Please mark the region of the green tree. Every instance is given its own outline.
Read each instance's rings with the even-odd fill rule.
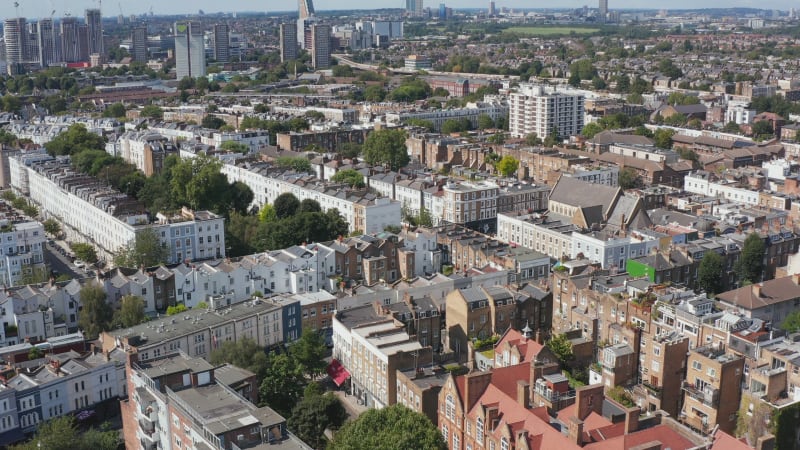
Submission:
[[[262,401],[284,417],[290,416],[291,410],[301,398],[306,381],[301,370],[292,358],[287,353],[269,353],[268,358],[268,365],[260,385],[259,396]]]
[[[754,283],[761,281],[764,265],[763,261],[765,252],[765,245],[763,240],[755,231],[745,238],[740,256],[735,265],[734,269],[738,277],[739,282],[743,284],[747,282]]]
[[[311,212],[312,213],[316,212],[317,213],[322,212],[321,206],[317,200],[311,199],[305,199],[300,202],[298,210],[298,214],[307,213]]]
[[[101,427],[100,429],[92,428],[83,432],[79,431],[74,416],[64,415],[39,424],[35,434],[30,440],[22,444],[9,447],[13,450],[58,450],[65,449],[88,450],[115,450],[122,444],[118,431]]]
[[[29,351],[28,354],[28,360],[34,360],[39,359],[44,357],[44,352],[41,348],[33,346]]]
[[[509,177],[515,174],[519,167],[519,161],[510,155],[506,155],[497,163],[496,167],[499,172],[505,177]]]
[[[364,100],[371,102],[382,102],[386,98],[387,94],[386,90],[382,86],[378,85],[372,85],[365,88],[364,93]]]
[[[491,128],[495,126],[494,120],[490,116],[486,114],[480,114],[477,119],[478,129],[483,130]]]
[[[441,433],[432,422],[423,415],[411,410],[400,404],[396,404],[382,409],[370,409],[355,420],[347,423],[335,435],[327,450],[393,450],[398,449],[411,450],[416,449],[437,450],[446,450],[448,447],[443,438]]]
[[[92,264],[96,263],[98,259],[95,248],[91,244],[85,243],[74,243],[70,245],[70,246],[77,259],[79,259],[88,263]]]
[[[337,172],[331,179],[332,181],[345,183],[354,188],[361,188],[365,186],[364,179],[363,175],[355,169],[345,169]]]
[[[741,132],[740,126],[736,123],[736,122],[733,121],[726,123],[722,130],[723,131],[727,133],[732,133],[737,134]]]
[[[619,186],[624,189],[630,189],[636,187],[638,180],[638,176],[635,170],[629,167],[626,167],[619,171]]]
[[[270,223],[275,221],[278,219],[276,214],[275,209],[271,204],[264,204],[261,208],[259,212],[259,219],[261,222]]]
[[[774,136],[774,130],[772,125],[770,121],[764,120],[759,121],[755,122],[751,125],[751,131],[754,139],[758,141],[772,139]]]
[[[672,138],[675,132],[674,130],[666,128],[660,128],[655,131],[654,136],[654,144],[659,148],[668,149],[672,148]]]
[[[49,154],[54,156],[63,155],[72,155],[87,150],[98,150],[103,151],[105,146],[105,140],[102,136],[89,132],[85,126],[79,122],[70,126],[67,131],[63,132],[46,144],[46,148]]]
[[[291,169],[297,172],[311,172],[311,166],[310,162],[307,158],[303,157],[296,157],[282,156],[277,158],[276,158],[275,162],[277,166],[282,168]]]
[[[166,311],[166,315],[169,316],[175,315],[184,312],[188,310],[188,308],[183,304],[178,304],[174,306],[169,306]]]
[[[345,422],[347,418],[347,412],[339,398],[332,393],[322,394],[309,388],[320,385],[313,383],[306,389],[304,397],[292,410],[288,423],[289,428],[304,442],[315,448],[323,448],[326,441],[325,436],[326,429],[333,431],[338,430]]]
[[[354,142],[346,142],[338,145],[335,151],[344,158],[350,159],[358,157],[361,153],[362,149],[361,145]]]
[[[781,323],[780,328],[784,330],[788,333],[794,333],[800,331],[800,310],[796,311],[793,311],[787,315]]]
[[[721,281],[724,274],[724,260],[719,254],[713,251],[707,251],[700,262],[698,269],[698,285],[709,297],[713,297],[713,295],[720,292],[722,284]]]
[[[505,133],[496,133],[488,137],[487,141],[489,144],[500,145],[504,144],[506,139],[506,137]]]
[[[537,146],[542,144],[542,140],[540,139],[536,133],[529,133],[525,138],[525,144],[529,146]]]
[[[441,130],[442,134],[447,134],[458,133],[466,131],[470,128],[460,120],[456,119],[448,119],[442,123]]]
[[[150,118],[160,120],[163,118],[163,110],[159,107],[155,105],[145,105],[141,110],[139,116],[145,118]]]
[[[598,123],[594,122],[589,122],[591,123],[586,124],[583,129],[581,133],[584,137],[588,139],[592,139],[595,135],[604,130]]]
[[[161,244],[160,238],[154,229],[147,228],[138,232],[134,241],[125,248],[118,252],[114,259],[115,264],[120,267],[137,268],[141,266],[148,267],[153,267],[165,263],[168,258],[168,249]]]
[[[299,212],[300,202],[292,193],[283,193],[277,197],[273,204],[277,218],[280,219],[284,219],[295,215]]]
[[[43,222],[45,232],[49,234],[54,236],[58,236],[61,232],[61,227],[58,221],[52,218],[51,217]]]
[[[323,372],[326,366],[324,358],[326,351],[324,340],[321,334],[315,330],[305,329],[298,340],[291,344],[288,351],[298,366],[301,373],[312,380]]]
[[[79,295],[81,304],[81,308],[78,319],[78,324],[83,330],[87,338],[93,339],[97,337],[100,333],[109,329],[113,316],[113,311],[110,305],[106,301],[106,294],[102,286],[95,283],[88,283],[81,288]]]
[[[145,303],[142,297],[135,295],[126,295],[121,298],[121,307],[115,316],[114,322],[125,328],[133,327],[146,321],[145,308]]]
[[[216,116],[208,114],[204,117],[201,122],[201,126],[205,128],[214,129],[219,129],[226,124],[224,120]]]
[[[114,103],[109,105],[103,113],[104,118],[105,117],[118,118],[125,117],[126,113],[126,109],[123,103]]]
[[[248,153],[250,149],[247,145],[240,142],[234,141],[226,141],[221,144],[219,148],[226,151],[239,153],[246,154]]]
[[[258,380],[265,376],[269,362],[264,348],[260,347],[254,340],[247,338],[234,341],[225,341],[210,353],[209,360],[213,365],[221,365],[227,363],[256,373]]]
[[[556,334],[545,344],[559,360],[563,367],[568,365],[574,357],[571,343],[565,334]]]
[[[362,152],[364,159],[368,164],[375,165],[387,165],[391,170],[396,171],[408,164],[410,160],[405,143],[406,139],[406,135],[404,131],[399,129],[383,129],[372,132],[367,138],[363,146]]]

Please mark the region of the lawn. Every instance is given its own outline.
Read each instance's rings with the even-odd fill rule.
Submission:
[[[520,26],[516,27],[511,27],[504,30],[502,32],[515,33],[523,35],[536,36],[564,35],[568,35],[573,32],[577,34],[591,34],[601,31],[597,28],[573,27],[556,27],[534,26]]]

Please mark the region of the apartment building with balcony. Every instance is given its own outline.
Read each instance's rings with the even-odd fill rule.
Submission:
[[[584,124],[584,96],[578,93],[532,84],[521,84],[516,91],[511,92],[509,96],[509,127],[512,137],[522,138],[533,132],[542,139],[557,131],[558,138],[565,138],[579,134]]]
[[[197,446],[219,450],[246,448],[266,449],[276,447],[301,450],[310,449],[287,430],[285,419],[268,407],[257,407],[238,394],[236,390],[222,382],[217,373],[220,369],[213,366],[200,358],[193,358],[179,351],[146,362],[138,361],[136,354],[129,354],[126,369],[129,398],[121,402],[124,440],[127,449],[161,450],[178,449]]]
[[[687,361],[686,378],[683,385],[683,405],[679,418],[685,424],[703,433],[709,433],[715,426],[727,433],[733,433],[736,427],[736,419],[741,397],[744,365],[744,358],[726,353],[722,347],[704,346],[690,349]]]

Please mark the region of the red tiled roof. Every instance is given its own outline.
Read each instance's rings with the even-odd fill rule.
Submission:
[[[660,448],[683,449],[695,448],[697,444],[685,438],[668,426],[663,424],[627,435],[622,435],[617,437],[585,445],[583,450],[626,450],[639,445],[654,441],[658,441],[662,444]]]
[[[496,350],[501,348],[501,345],[508,343],[513,347],[517,347],[522,358],[520,362],[528,362],[534,359],[541,351],[544,347],[544,345],[540,344],[534,340],[527,338],[520,332],[510,327],[495,346]]]
[[[718,430],[713,437],[713,442],[710,450],[752,450],[752,448],[742,441],[737,439],[721,430]]]
[[[516,365],[493,369],[491,383],[501,391],[510,397],[516,399],[517,393],[517,382],[520,380],[528,380],[530,376],[530,365],[526,364],[518,364]]]

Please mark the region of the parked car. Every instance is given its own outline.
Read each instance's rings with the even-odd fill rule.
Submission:
[[[78,268],[82,268],[86,266],[85,262],[81,261],[83,260],[75,259],[73,262],[74,266]]]

